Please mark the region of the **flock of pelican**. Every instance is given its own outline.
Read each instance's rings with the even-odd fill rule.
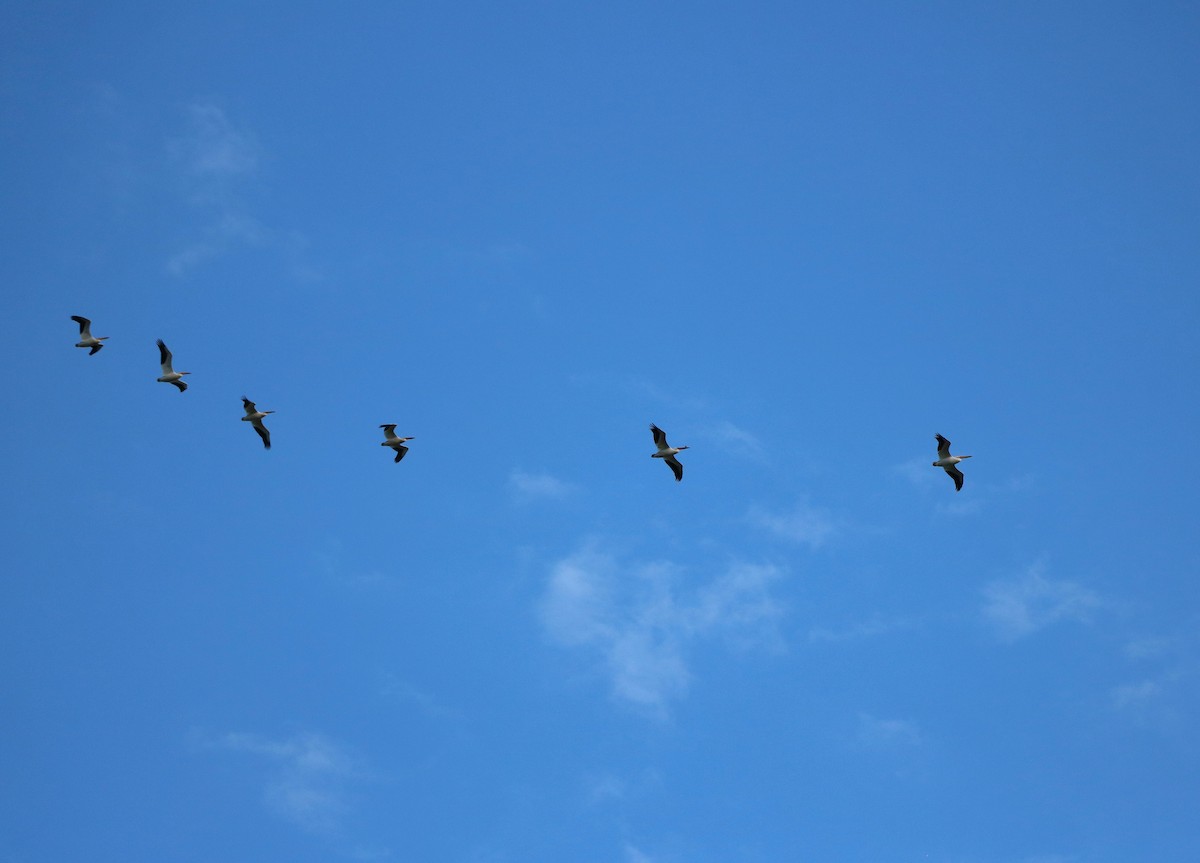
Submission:
[[[665,432],[652,422],[650,428],[657,451],[651,454],[652,458],[662,459],[671,469],[677,482],[683,479],[683,464],[675,457],[689,446],[672,447],[668,444]],[[956,492],[962,489],[964,477],[956,465],[973,456],[955,456],[950,453],[951,442],[940,434],[936,434],[938,459],[931,466],[942,468],[954,481]],[[177,387],[182,394],[189,386],[181,379],[190,372],[176,372],[173,367],[173,355],[161,338],[156,343],[159,349],[162,375],[155,380]],[[245,414],[240,420],[250,423],[263,442],[264,448],[269,450],[271,446],[270,432],[263,423],[264,418],[275,411],[259,411],[255,403],[243,396],[242,401]],[[89,356],[100,352],[107,337],[94,337],[91,333],[91,320],[74,314],[71,319],[79,325],[80,340],[75,347],[89,349]],[[410,449],[404,444],[415,438],[396,436],[395,429],[397,424],[381,424],[385,439],[379,445],[390,448],[395,452],[394,462],[399,463]]]

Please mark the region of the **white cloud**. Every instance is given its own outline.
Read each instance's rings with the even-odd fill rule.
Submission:
[[[1090,621],[1091,613],[1101,606],[1101,601],[1096,593],[1074,582],[1049,580],[1042,574],[1042,565],[1036,564],[1020,577],[992,582],[983,589],[984,598],[983,613],[1003,639],[1013,640],[1030,635],[1056,622],[1070,620],[1084,622]]]
[[[802,501],[789,511],[778,513],[772,513],[760,507],[752,508],[747,518],[751,523],[788,542],[818,548],[836,532],[836,525],[825,510]]]
[[[782,612],[779,603],[770,595],[770,584],[782,575],[776,567],[736,563],[698,588],[683,589],[675,566],[661,563],[621,566],[610,556],[590,546],[554,564],[540,606],[541,619],[548,635],[561,645],[586,649],[598,653],[610,678],[613,695],[653,714],[665,715],[667,704],[685,694],[693,678],[686,659],[689,647],[701,639],[722,636],[740,643],[778,643],[776,621]]]
[[[344,790],[346,781],[359,776],[354,763],[341,747],[322,735],[311,733],[300,733],[288,738],[276,740],[253,734],[234,732],[217,739],[213,745],[217,748],[260,756],[268,761],[270,768],[264,791],[264,801],[272,811],[308,831],[324,834],[334,829],[347,809]]]
[[[522,500],[547,499],[553,500],[565,498],[575,490],[574,486],[547,473],[529,473],[515,468],[510,474],[509,481],[510,487],[516,496]]]

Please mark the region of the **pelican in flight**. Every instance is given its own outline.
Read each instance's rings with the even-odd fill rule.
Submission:
[[[672,447],[667,443],[665,432],[652,423],[650,427],[658,451],[652,454],[651,458],[661,458],[672,470],[677,481],[681,481],[683,474],[683,465],[674,457],[680,452],[689,448],[688,446]]]
[[[92,337],[90,330],[91,320],[74,314],[71,319],[79,324],[80,332],[80,342],[74,346],[81,348],[90,348],[89,355],[93,355],[102,349],[102,342],[109,337]]]
[[[395,433],[396,424],[383,424],[379,426],[384,430],[385,439],[380,446],[392,447],[395,451],[395,457],[394,462],[399,463],[404,457],[409,449],[404,443],[415,438],[411,437],[398,437]]]
[[[270,435],[269,431],[264,425],[262,421],[266,416],[276,411],[258,411],[255,404],[243,395],[242,400],[246,415],[240,419],[251,423],[258,435],[262,438],[265,448],[269,450],[271,446]]]
[[[938,443],[938,460],[931,464],[936,467],[942,467],[945,471],[954,481],[957,491],[961,490],[964,480],[964,475],[955,467],[959,462],[972,457],[971,455],[959,456],[950,455],[951,442],[938,433],[936,439]]]
[[[159,382],[168,383],[178,388],[181,393],[187,389],[188,385],[180,379],[191,372],[174,372],[172,365],[172,354],[162,340],[158,339],[156,343],[160,349],[161,367],[164,374],[155,380]]]

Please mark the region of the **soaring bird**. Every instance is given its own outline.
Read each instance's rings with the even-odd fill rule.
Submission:
[[[240,420],[251,422],[255,430],[263,441],[265,448],[269,450],[271,446],[270,435],[269,431],[264,425],[262,421],[266,416],[276,411],[258,411],[255,404],[243,395],[242,400],[246,415]]]
[[[951,442],[938,433],[936,439],[938,443],[938,460],[931,464],[936,467],[942,467],[949,476],[955,481],[956,492],[961,490],[964,480],[964,476],[955,466],[960,462],[973,456],[968,455],[962,456],[954,456],[950,454]]]
[[[172,367],[172,354],[162,340],[158,339],[156,343],[160,350],[161,366],[163,375],[155,380],[159,382],[169,383],[178,388],[181,393],[187,390],[188,385],[180,379],[191,372],[175,372]]]
[[[79,324],[80,332],[80,341],[75,346],[81,348],[90,348],[89,355],[93,355],[102,349],[102,342],[109,337],[92,337],[90,330],[91,320],[74,314],[71,319]]]
[[[380,445],[395,449],[395,455],[394,462],[399,463],[404,457],[409,449],[404,443],[415,438],[411,437],[399,437],[395,435],[396,424],[383,424],[379,426],[384,430],[385,439]]]
[[[672,470],[677,481],[681,481],[683,474],[683,465],[674,457],[680,452],[689,448],[688,446],[672,447],[667,443],[665,432],[652,423],[650,427],[658,451],[652,454],[651,458],[661,458]]]

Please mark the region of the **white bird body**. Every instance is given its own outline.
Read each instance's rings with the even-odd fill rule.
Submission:
[[[651,454],[651,458],[662,458],[672,470],[677,481],[681,481],[683,474],[683,465],[674,457],[679,453],[689,448],[688,446],[672,447],[667,443],[665,432],[652,423],[650,426],[658,452]]]
[[[409,449],[404,443],[415,438],[412,437],[399,437],[395,435],[396,424],[383,424],[379,426],[384,430],[385,439],[380,445],[394,449],[395,455],[394,462],[399,463],[407,453]]]
[[[157,378],[157,382],[168,383],[178,388],[181,393],[187,389],[188,385],[180,379],[191,372],[177,372],[173,370],[172,361],[173,356],[162,340],[158,339],[156,343],[160,350],[160,358],[163,375]]]
[[[951,442],[938,433],[936,439],[938,443],[938,460],[933,462],[932,466],[943,468],[948,475],[954,480],[957,492],[961,490],[964,479],[963,474],[957,469],[956,465],[963,461],[972,457],[971,455],[957,456],[951,455],[949,450]]]
[[[269,432],[266,428],[262,421],[266,416],[275,412],[274,410],[268,411],[261,411],[257,410],[256,405],[243,396],[242,399],[246,415],[241,418],[241,421],[251,422],[255,430],[262,439],[266,449],[270,449],[271,445]]]
[[[74,345],[79,348],[90,348],[89,355],[93,355],[103,348],[102,342],[110,337],[93,337],[90,331],[90,320],[81,316],[74,315],[70,318],[80,325],[80,341]]]

